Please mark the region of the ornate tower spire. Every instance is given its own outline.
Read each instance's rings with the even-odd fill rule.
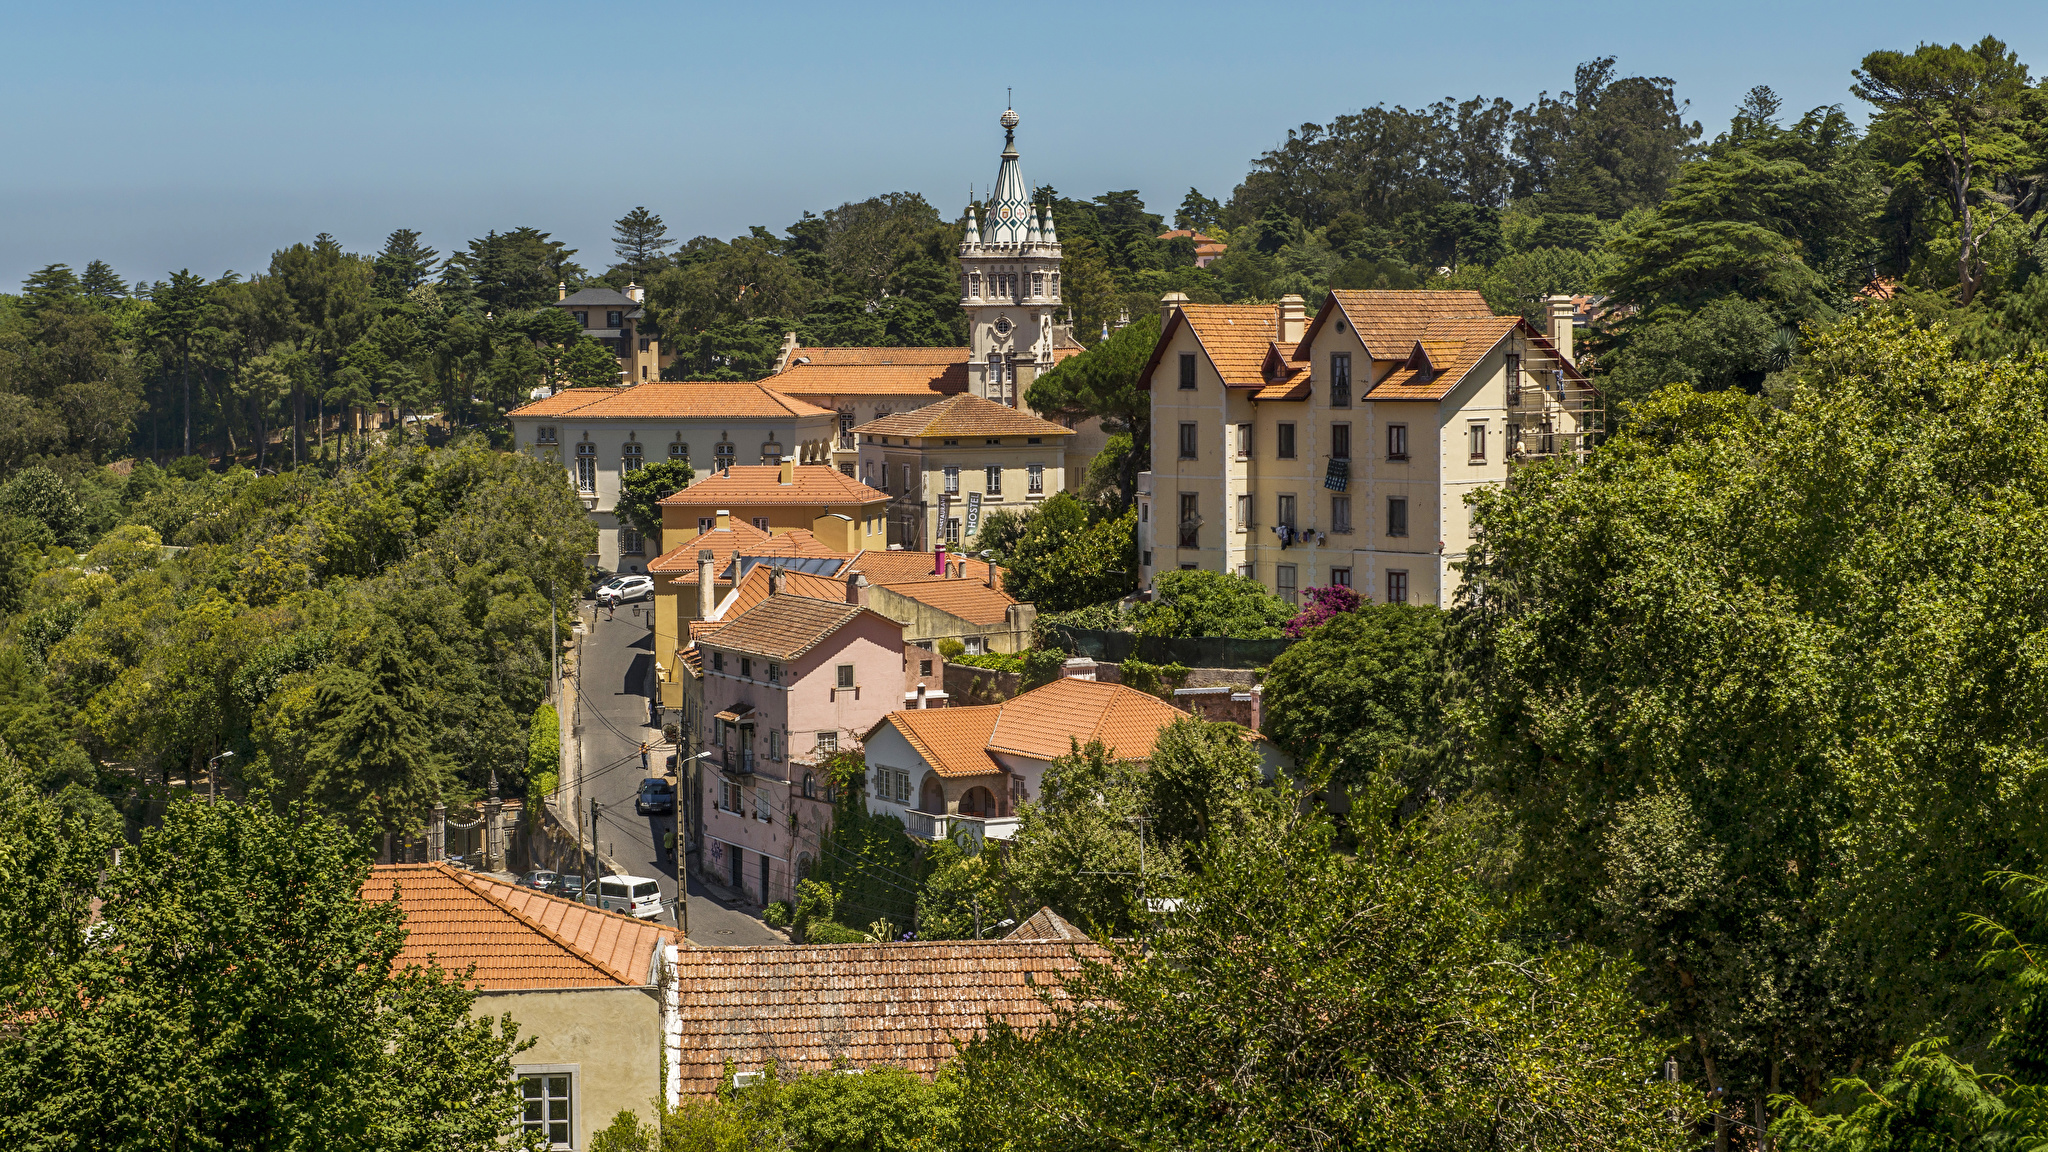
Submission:
[[[981,234],[974,204],[970,201],[967,207],[965,229],[962,241],[963,248],[981,244]]]
[[[1027,219],[1032,209],[1028,188],[1021,173],[1014,137],[1019,118],[1012,108],[1005,111],[999,121],[1005,131],[1005,147],[1001,155],[998,175],[988,203],[989,216],[982,232],[985,244],[1022,246],[1026,242]]]
[[[1059,242],[1056,236],[1053,217],[1050,208],[1050,202],[1042,207],[1041,212],[1040,243],[1046,245],[1055,245]]]

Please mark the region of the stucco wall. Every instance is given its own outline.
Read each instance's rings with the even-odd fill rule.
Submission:
[[[477,1015],[495,1018],[509,1013],[518,1024],[521,1037],[534,1036],[536,1045],[514,1057],[516,1069],[573,1065],[572,1128],[576,1149],[588,1148],[592,1134],[605,1127],[620,1110],[633,1111],[651,1125],[659,1120],[654,1106],[661,1089],[661,1016],[657,988],[565,989],[482,993],[476,1004]]]

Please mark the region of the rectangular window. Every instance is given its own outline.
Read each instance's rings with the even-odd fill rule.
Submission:
[[[641,444],[629,442],[622,449],[622,470],[629,473],[640,468],[643,462]]]
[[[712,665],[714,671],[723,672],[725,669],[725,653],[715,650],[712,654]]]
[[[1333,459],[1348,460],[1351,455],[1351,426],[1347,423],[1341,423],[1331,426],[1331,455]]]
[[[1297,566],[1290,564],[1276,565],[1276,594],[1289,605],[1298,605],[1297,574]]]
[[[1470,462],[1475,463],[1484,462],[1486,458],[1486,425],[1482,423],[1474,423],[1469,426],[1469,440]]]
[[[820,753],[836,753],[838,746],[836,729],[831,731],[820,731],[815,734],[815,750]]]
[[[1296,457],[1295,425],[1290,422],[1284,422],[1277,425],[1276,455],[1282,459],[1292,459]]]
[[[596,489],[596,446],[586,442],[577,445],[576,456],[577,489],[585,493],[594,493]]]
[[[944,526],[945,540],[950,544],[958,544],[961,538],[961,522],[959,517],[947,517]]]
[[[618,328],[622,326],[623,315],[623,311],[607,311],[606,316],[606,328]]]
[[[721,443],[716,445],[714,450],[715,460],[715,468],[719,470],[728,470],[733,467],[736,459],[736,445],[729,443]]]
[[[1389,570],[1387,574],[1387,602],[1392,603],[1406,603],[1408,599],[1408,573],[1404,570]]]
[[[765,787],[758,786],[754,789],[755,807],[755,819],[765,822],[770,819],[770,805],[768,791]]]
[[[912,465],[904,464],[901,469],[902,479],[902,493],[907,498],[914,494],[914,487]]]
[[[557,441],[557,432],[555,427],[539,427],[537,434],[538,443],[554,445]]]
[[[1390,460],[1405,460],[1409,458],[1407,428],[1406,424],[1389,424],[1387,430],[1387,453]]]
[[[768,666],[767,680],[771,684],[780,684],[782,676],[782,668],[780,664],[772,662]]]
[[[1040,464],[1028,464],[1027,469],[1027,495],[1038,495],[1043,493],[1044,481],[1044,466]]]
[[[848,478],[853,478],[855,474],[854,465],[850,462],[843,462],[838,465],[838,469],[842,475]]]
[[[1334,496],[1331,505],[1331,533],[1348,534],[1353,531],[1351,509],[1351,498],[1347,496]]]
[[[1330,572],[1330,581],[1333,586],[1350,588],[1352,580],[1352,570],[1347,567],[1333,567]]]
[[[1179,459],[1193,459],[1197,458],[1198,440],[1198,425],[1193,422],[1181,422],[1179,426]]]
[[[842,689],[852,689],[855,685],[855,664],[841,664],[836,667],[836,687]]]
[[[782,759],[780,752],[780,734],[778,730],[771,729],[768,734],[768,758],[772,761],[778,761]]]
[[[1247,458],[1252,454],[1253,444],[1253,425],[1249,423],[1242,423],[1236,426],[1236,432],[1235,455],[1240,458]]]
[[[960,468],[956,466],[949,466],[944,469],[943,477],[944,481],[943,492],[948,495],[957,495],[959,491]]]
[[[622,554],[633,555],[644,555],[644,546],[642,536],[638,531],[631,528],[623,527],[619,529],[619,549]]]
[[[1179,390],[1194,390],[1196,386],[1196,355],[1192,353],[1182,353],[1179,357]]]
[[[1251,494],[1240,494],[1237,498],[1237,519],[1236,530],[1241,532],[1248,531],[1253,527],[1255,513],[1254,498]]]
[[[985,491],[987,495],[998,496],[1002,494],[1002,468],[995,466],[985,467]]]
[[[716,527],[716,521],[715,517],[699,517],[697,522],[698,526],[698,530],[700,534],[714,531]]]
[[[688,443],[678,441],[671,443],[668,447],[668,457],[673,462],[687,462],[689,457]]]
[[[1239,566],[1237,570],[1237,574],[1246,579],[1255,579],[1255,565],[1251,563],[1246,563]]]
[[[539,1133],[552,1148],[568,1148],[572,1146],[572,1075],[564,1071],[519,1076],[523,1105],[522,1126],[525,1131]]]
[[[1179,493],[1179,547],[1184,548],[1194,548],[1198,546],[1198,535],[1200,520],[1198,512],[1198,496],[1194,493]]]
[[[921,659],[920,665],[919,675],[925,677],[933,676],[933,660],[929,659]]]
[[[1520,403],[1521,383],[1521,357],[1519,353],[1508,353],[1506,357],[1506,384],[1507,404],[1512,405]]]
[[[752,517],[751,523],[753,527],[760,531],[765,533],[770,531],[770,522],[768,517],[762,516]]]
[[[1408,533],[1408,500],[1404,497],[1388,497],[1387,535],[1394,537],[1406,537]]]
[[[752,678],[751,659],[743,656],[740,660],[740,675],[744,678]]]
[[[1289,494],[1278,495],[1277,502],[1277,524],[1291,529],[1296,526],[1296,496]]]
[[[1149,568],[1153,565],[1153,554],[1151,550],[1142,551],[1141,566]]]
[[[1347,408],[1351,406],[1351,362],[1349,353],[1332,353],[1330,358],[1331,372],[1331,381],[1329,391],[1330,403],[1333,408]]]

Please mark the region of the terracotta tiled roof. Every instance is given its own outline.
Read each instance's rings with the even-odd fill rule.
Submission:
[[[1444,317],[1429,324],[1410,347],[1406,365],[1394,371],[1364,394],[1366,399],[1378,401],[1399,400],[1437,401],[1448,395],[1489,352],[1524,322],[1517,316],[1486,316],[1482,317]]]
[[[652,381],[623,388],[576,389],[603,394],[593,402],[572,409],[578,419],[639,419],[789,418],[832,415],[831,411],[799,400],[762,383]],[[511,416],[560,415],[560,410],[537,411],[540,402],[514,410]]]
[[[707,1096],[717,1091],[729,1060],[736,1071],[759,1071],[770,1059],[788,1071],[818,1072],[842,1058],[856,1067],[889,1064],[929,1077],[955,1053],[952,1039],[976,1036],[991,1018],[1028,1032],[1051,1018],[1040,991],[1056,993],[1062,978],[1078,970],[1082,957],[1100,958],[1100,948],[1083,942],[966,941],[864,945],[690,949],[682,952],[678,972],[682,1025],[678,1048],[671,1052],[686,1095]]]
[[[779,465],[737,465],[727,470],[720,470],[663,499],[660,504],[681,506],[710,504],[739,506],[773,504],[863,504],[887,500],[889,495],[847,476],[827,465],[796,465],[792,470],[793,482],[781,484]]]
[[[1273,305],[1207,305],[1185,304],[1178,307],[1166,325],[1141,376],[1141,386],[1151,388],[1151,378],[1161,363],[1168,343],[1179,326],[1186,324],[1195,335],[1204,353],[1228,387],[1262,387],[1269,383],[1263,371],[1278,329]],[[1169,367],[1168,373],[1177,373],[1177,367]]]
[[[968,349],[798,349],[788,368],[771,378],[776,388],[791,394],[817,396],[875,395],[935,397],[965,393],[969,385],[967,366]],[[835,363],[819,362],[818,353],[847,353],[847,357]],[[805,355],[813,359],[807,364],[794,362]],[[851,354],[868,354],[864,360]]]
[[[884,717],[868,735],[885,724],[894,725],[930,768],[942,777],[966,777],[1000,773],[1005,770],[987,751],[988,740],[997,720],[998,705],[935,709],[909,709],[893,712]]]
[[[979,396],[959,395],[911,411],[891,414],[866,423],[853,430],[857,434],[928,437],[1073,436],[1074,430]]]
[[[1458,319],[1500,319],[1477,291],[1415,290],[1332,290],[1329,301],[1304,336],[1304,344],[1333,313],[1341,311],[1375,360],[1405,360],[1413,346],[1435,323]]]
[[[719,607],[721,620],[734,619],[769,597],[772,569],[766,565],[754,565]],[[785,594],[824,600],[845,600],[845,584],[844,580],[791,571],[783,573]],[[712,627],[722,626],[713,621]]]
[[[847,570],[864,574],[871,584],[886,584],[925,578],[935,578],[936,555],[931,552],[876,550],[870,549],[857,554]],[[989,564],[966,554],[948,552],[948,563],[955,562],[963,564],[964,580],[986,583]],[[996,584],[1001,587],[1000,569]]]
[[[364,900],[388,901],[396,888],[409,936],[394,964],[401,966],[432,962],[458,973],[474,964],[474,985],[485,990],[626,986],[641,987],[653,983],[656,948],[673,940],[673,932],[652,923],[598,909],[441,864],[376,865],[360,891]]]
[[[868,610],[845,602],[842,596],[837,601],[798,595],[786,595],[765,599],[742,613],[728,617],[728,624],[699,639],[706,644],[787,661],[805,653]]]
[[[1000,712],[988,741],[989,749],[1047,760],[1068,754],[1074,742],[1084,745],[1097,738],[1121,760],[1149,759],[1161,728],[1187,715],[1153,696],[1122,685],[1098,681],[1063,678],[997,705],[985,705]]]
[[[730,520],[728,528],[702,533],[663,554],[647,566],[649,573],[669,574],[673,584],[695,584],[698,567],[698,551],[708,548],[714,552],[714,572],[722,576],[736,555],[761,556],[811,556],[847,558],[849,554],[830,549],[807,530],[797,529],[769,535],[739,520]]]
[[[1002,938],[1011,941],[1082,941],[1090,938],[1047,906],[1037,911]]]
[[[507,415],[531,417],[558,416],[601,401],[624,390],[613,387],[590,387],[565,389],[515,409]]]
[[[974,624],[983,626],[1001,623],[1007,618],[1008,609],[1018,602],[1000,589],[993,589],[976,580],[930,577],[923,579],[876,585]]]

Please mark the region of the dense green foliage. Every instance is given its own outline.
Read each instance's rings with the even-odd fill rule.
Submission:
[[[1117,599],[1136,591],[1136,510],[1113,511],[1102,506],[1085,504],[1068,492],[1058,492],[1040,504],[1026,520],[1022,531],[1007,553],[1003,589],[1019,600],[1036,604],[1042,611],[1057,612]]]
[[[1263,732],[1303,762],[1321,756],[1336,781],[1350,786],[1381,772],[1400,773],[1442,732],[1443,614],[1433,607],[1367,602],[1326,622],[1273,661],[1264,683]]]
[[[10,757],[0,755],[0,824],[7,830],[0,918],[5,934],[0,989],[10,1026],[0,1032],[0,1125],[20,1148],[493,1149],[520,1129],[511,1058],[520,1047],[512,1020],[471,1015],[477,998],[455,973],[391,966],[405,935],[397,905],[364,903],[357,894],[368,870],[359,842],[304,806],[172,803],[162,822],[109,868],[107,835],[64,815],[39,795]]]
[[[615,514],[642,534],[650,544],[659,539],[662,521],[659,505],[661,500],[688,486],[694,476],[694,470],[687,460],[667,460],[654,462],[628,472],[620,482],[620,490],[614,504]]]
[[[1024,399],[1036,411],[1049,417],[1070,419],[1099,418],[1112,437],[1126,437],[1115,453],[1106,449],[1096,460],[1107,472],[1095,486],[1114,490],[1113,508],[1122,512],[1134,503],[1138,473],[1148,467],[1151,449],[1151,394],[1137,386],[1160,333],[1157,313],[1149,310],[1084,353],[1069,358],[1033,382]]]
[[[228,751],[219,776],[232,795],[259,785],[312,801],[360,829],[416,828],[434,799],[459,802],[479,793],[494,770],[515,796],[526,791],[530,716],[547,690],[550,593],[565,607],[580,587],[592,530],[558,468],[470,443],[451,449],[391,448],[338,468],[262,477],[240,469],[184,481],[144,463],[114,483],[122,519],[82,556],[55,542],[20,559],[34,575],[0,636],[0,722],[40,789],[84,802],[130,806],[135,817],[164,789],[205,784],[207,760]],[[78,485],[72,495],[90,507],[102,498],[97,485]]]
[[[1256,580],[1232,573],[1191,570],[1161,572],[1154,578],[1154,601],[1144,606],[1138,630],[1141,635],[1178,638],[1221,637],[1244,639],[1277,639],[1283,635],[1283,627],[1298,611]]]

